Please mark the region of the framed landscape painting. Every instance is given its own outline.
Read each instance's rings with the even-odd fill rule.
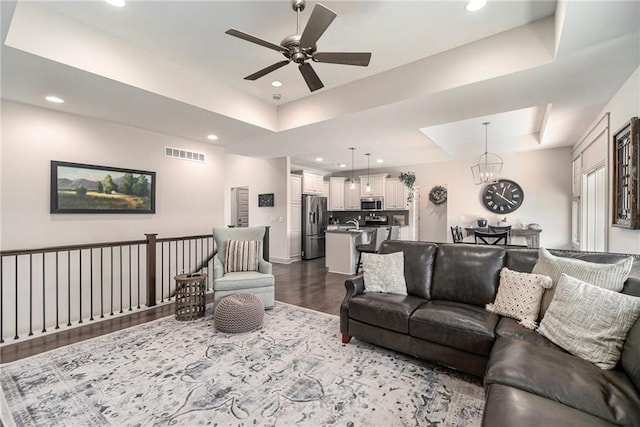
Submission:
[[[50,213],[139,213],[144,214],[155,213],[155,172],[55,161],[51,161],[51,180]]]

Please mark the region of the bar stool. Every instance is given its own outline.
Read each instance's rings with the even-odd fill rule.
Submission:
[[[363,252],[368,253],[377,253],[382,243],[388,236],[390,232],[386,227],[378,227],[375,232],[369,243],[359,244],[355,246],[356,250],[359,252],[358,259],[356,265],[356,273],[357,275],[361,266],[361,258]]]

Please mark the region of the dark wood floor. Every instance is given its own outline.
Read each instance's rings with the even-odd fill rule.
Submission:
[[[275,296],[276,300],[335,315],[339,315],[339,307],[345,293],[344,281],[351,276],[329,273],[324,265],[325,258],[319,259],[297,262],[288,265],[282,264],[273,264],[273,273],[275,277]],[[175,308],[173,303],[134,313],[129,316],[118,317],[104,321],[91,323],[81,328],[74,328],[61,331],[57,333],[6,345],[0,348],[0,363],[6,363],[63,346],[88,339],[171,315],[175,314]]]

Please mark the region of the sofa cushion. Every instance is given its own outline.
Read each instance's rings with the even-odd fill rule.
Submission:
[[[499,337],[493,347],[484,381],[486,387],[495,384],[508,385],[555,401],[619,425],[640,425],[640,394],[622,370],[603,370],[589,362],[566,353],[517,339]]]
[[[504,265],[506,250],[501,247],[495,247],[483,245],[451,244],[440,244],[438,246],[434,268],[431,299],[454,301],[483,307],[487,304],[493,302],[497,291],[500,271]]]
[[[537,327],[536,320],[538,316],[540,305],[544,290],[552,286],[551,278],[547,276],[513,271],[505,267],[500,271],[500,282],[495,301],[487,305],[486,309],[494,313],[520,320],[521,325],[533,330]]]
[[[402,251],[404,256],[404,264],[405,280],[408,294],[414,296],[426,299],[430,299],[431,295],[432,277],[433,263],[434,263],[437,246],[431,243],[412,241],[386,240],[382,244],[379,250],[379,254],[385,254]]]
[[[410,332],[411,336],[480,355],[489,355],[495,338],[494,330],[499,318],[496,314],[488,312],[481,307],[450,301],[429,301],[416,310],[410,318]]]
[[[513,387],[497,384],[493,384],[486,388],[486,399],[482,422],[483,426],[518,427],[534,427],[547,426],[580,427],[591,426],[589,427],[612,426],[616,425],[602,419],[546,398]]]
[[[364,283],[365,287],[364,292],[377,292],[403,295],[407,295],[407,291],[404,273],[404,261],[403,252],[394,252],[396,253],[384,254],[362,253],[362,262],[364,273]]]
[[[620,357],[622,348],[628,332],[640,316],[640,298],[622,294],[598,287],[566,275],[563,273],[556,287],[555,295],[538,330],[541,334],[569,352],[593,363],[603,369],[611,369],[615,367]]]
[[[605,264],[590,262],[582,260],[556,256],[552,254],[544,248],[540,248],[537,261],[532,271],[533,273],[547,275],[553,280],[553,287],[545,291],[540,311],[540,317],[543,317],[550,304],[554,294],[556,285],[563,273],[575,278],[597,286],[617,292],[623,291],[624,283],[628,276],[633,264],[633,257],[628,257],[614,264]]]
[[[561,348],[537,332],[521,325],[514,319],[506,317],[501,317],[496,327],[495,332],[497,338],[500,337],[514,338],[526,341],[536,345],[543,346],[564,352],[566,351]]]
[[[402,333],[409,333],[409,318],[414,311],[421,305],[425,303],[424,299],[411,296],[405,296],[390,294],[374,293],[358,294],[352,298],[349,304],[349,317],[358,321]]]

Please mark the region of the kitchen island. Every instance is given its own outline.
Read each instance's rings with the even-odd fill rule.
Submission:
[[[366,243],[369,241],[372,229],[340,228],[331,230],[331,229],[326,230],[326,243],[325,262],[329,272],[352,275],[355,274],[358,256],[358,252],[355,248],[356,244]]]

